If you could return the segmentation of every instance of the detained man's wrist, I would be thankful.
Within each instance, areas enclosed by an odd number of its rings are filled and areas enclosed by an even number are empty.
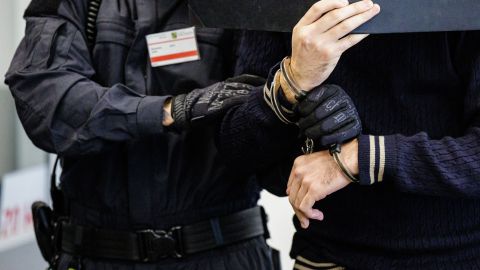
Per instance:
[[[137,108],[136,119],[137,132],[139,136],[143,136],[154,135],[164,132],[163,119],[164,112],[163,107],[166,100],[170,98],[169,96],[144,96],[140,101]]]
[[[280,64],[278,64],[271,69],[266,85],[263,90],[264,101],[274,113],[279,120],[283,123],[289,125],[293,125],[299,120],[295,111],[295,105],[290,102],[286,96],[280,82],[281,80],[281,73],[279,67]]]
[[[170,96],[165,102],[163,108],[163,118],[162,122],[163,126],[167,127],[171,126],[174,122],[174,120],[172,117],[172,99]]]

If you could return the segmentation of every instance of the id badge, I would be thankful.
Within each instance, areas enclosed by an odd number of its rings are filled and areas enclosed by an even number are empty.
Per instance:
[[[150,60],[152,67],[157,67],[200,60],[200,56],[196,38],[195,27],[187,28],[153,34],[146,36]]]

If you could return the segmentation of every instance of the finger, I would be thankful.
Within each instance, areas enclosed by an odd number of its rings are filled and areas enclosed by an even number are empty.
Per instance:
[[[319,136],[328,134],[333,132],[344,126],[348,122],[355,118],[346,109],[346,105],[342,104],[335,108],[331,111],[327,110],[323,107],[318,108],[315,112],[315,117],[317,120],[312,124],[312,118],[306,118],[300,120],[302,125],[300,127],[300,121],[299,124],[300,130],[304,132],[304,134],[308,134],[317,135],[314,137],[308,137],[313,139]],[[305,124],[311,124],[308,128]],[[305,122],[305,121],[310,121],[306,123]],[[302,129],[303,127],[307,128]]]
[[[218,114],[224,115],[222,114],[227,111],[233,107],[240,105],[246,102],[249,96],[245,95],[238,95],[238,96],[227,98],[223,100],[218,100],[217,106],[215,106],[207,107],[207,111],[212,113],[216,112]]]
[[[300,182],[302,182],[298,179],[294,179],[291,186],[289,190],[289,200],[292,206],[295,207],[295,203],[296,197],[300,188]]]
[[[300,205],[308,191],[308,188],[306,184],[304,183],[303,182],[299,189],[295,198],[294,205],[297,208],[299,208]]]
[[[315,200],[312,196],[307,193],[300,204],[297,210],[298,211],[308,218],[311,219],[319,220],[320,221],[324,219],[324,213],[317,209],[314,209],[313,207],[316,201]]]
[[[323,146],[329,146],[335,144],[341,144],[352,139],[357,137],[361,132],[361,126],[358,121],[353,121],[339,130],[334,133],[323,136],[319,139],[319,144]]]
[[[324,214],[323,212],[319,210],[314,208],[313,210],[312,208],[313,214],[312,220],[313,219],[321,221],[324,220]]]
[[[316,2],[306,13],[300,20],[297,24],[297,26],[304,26],[309,25],[316,21],[324,14],[334,9],[340,8],[344,7],[348,5],[348,1],[346,0],[323,0]]]
[[[380,9],[379,5],[375,4],[372,8],[362,13],[358,14],[343,21],[326,32],[326,34],[331,36],[331,39],[338,40],[345,36],[361,25],[368,21],[372,18],[379,13]]]
[[[288,196],[290,193],[291,186],[294,180],[295,174],[295,167],[293,167],[290,174],[287,184],[287,188],[286,192]]]
[[[307,229],[309,226],[309,219],[299,211],[294,208],[294,211],[296,216],[299,221],[301,226],[303,229]]]
[[[325,121],[334,117],[337,121],[341,120],[341,115],[338,115],[342,112],[347,112],[347,106],[349,106],[348,102],[346,102],[344,97],[337,97],[332,98],[325,102],[319,105],[315,110],[315,111],[310,113],[307,117],[301,118],[298,122],[298,126],[302,132],[307,129],[312,127],[320,122]],[[350,115],[345,113],[345,116]],[[329,122],[325,124],[330,124]]]
[[[351,34],[339,40],[338,43],[337,43],[341,51],[345,51],[349,49],[357,44],[370,35],[368,34]]]
[[[320,146],[328,146],[331,144],[325,144],[326,140],[325,141],[324,137],[329,136],[331,136],[335,138],[340,136],[341,132],[341,130],[345,126],[349,125],[354,120],[348,120],[348,121],[337,124],[331,125],[333,124],[325,124],[326,121],[330,121],[330,118],[325,121],[321,122],[306,130],[305,129],[304,135],[309,138],[317,142],[319,142]],[[335,140],[339,140],[338,137],[337,139],[333,139]]]
[[[362,0],[364,1],[359,1],[341,8],[336,9],[329,12],[313,23],[312,26],[315,27],[315,32],[320,34],[325,32],[330,29],[336,25],[349,18],[358,14],[360,14],[372,8],[374,3],[370,0]]]
[[[339,86],[335,85],[322,85],[322,86],[315,88],[312,92],[308,94],[307,98],[299,104],[298,109],[300,114],[304,116],[308,115],[319,106],[323,104],[325,101],[330,100],[333,96],[337,95],[342,90]]]
[[[244,74],[231,78],[229,78],[224,81],[227,83],[232,83],[230,82],[237,83],[246,84],[254,86],[260,86],[266,83],[266,80],[263,78],[259,76],[248,74]]]
[[[317,110],[306,117],[299,120],[298,125],[301,132],[304,133],[305,130],[319,124],[319,122],[321,122],[330,119],[334,114],[338,114],[346,108],[342,106],[333,108],[332,110],[327,110],[324,105],[322,105],[317,108]]]
[[[308,218],[313,219],[322,220],[323,218],[323,214],[322,212],[317,210],[316,212],[313,208],[313,207],[316,201],[312,195],[310,190],[304,197],[299,206],[297,210],[299,210],[302,214]]]

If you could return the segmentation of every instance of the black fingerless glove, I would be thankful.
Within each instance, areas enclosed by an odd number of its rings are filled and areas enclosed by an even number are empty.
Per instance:
[[[341,144],[360,135],[361,131],[361,121],[352,100],[345,92],[342,88],[336,85],[321,85],[312,90],[305,99],[298,104],[298,111],[300,118],[298,123],[301,134],[313,140],[316,146],[324,147],[328,147],[335,144]]]
[[[173,128],[177,130],[184,130],[193,127],[207,124],[221,116],[229,109],[234,106],[244,102],[252,89],[265,84],[265,79],[257,76],[249,75],[241,75],[212,85],[208,87],[200,89],[196,89],[186,94],[176,96],[172,98],[172,118],[174,119]]]

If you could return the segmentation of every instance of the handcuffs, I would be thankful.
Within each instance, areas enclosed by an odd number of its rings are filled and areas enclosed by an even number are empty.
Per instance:
[[[339,144],[334,144],[330,146],[329,151],[330,155],[331,155],[343,174],[353,183],[359,183],[359,179],[354,176],[351,172],[345,165],[340,158],[341,149],[341,145]],[[302,152],[306,155],[312,154],[314,150],[314,142],[311,138],[306,138],[304,146],[301,147]]]

